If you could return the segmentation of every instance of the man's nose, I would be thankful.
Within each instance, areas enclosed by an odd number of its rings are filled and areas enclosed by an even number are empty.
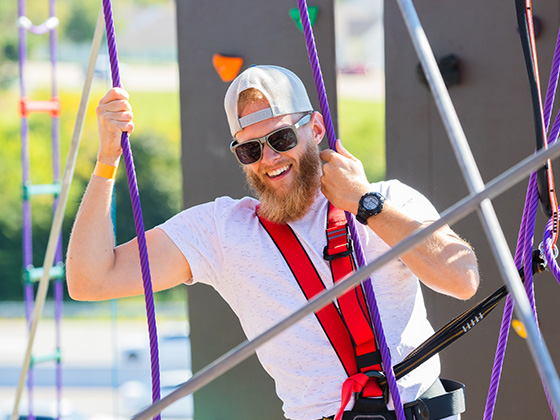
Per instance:
[[[280,154],[271,148],[268,144],[264,144],[263,149],[263,158],[262,156],[263,161],[273,161],[279,158]]]

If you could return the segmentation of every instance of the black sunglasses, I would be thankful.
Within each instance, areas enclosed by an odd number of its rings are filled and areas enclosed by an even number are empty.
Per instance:
[[[239,162],[244,165],[248,165],[258,162],[262,157],[263,148],[265,143],[269,145],[273,150],[279,153],[285,152],[290,150],[297,146],[299,139],[297,133],[297,128],[309,123],[312,115],[312,112],[302,117],[299,121],[292,125],[281,128],[270,133],[263,137],[249,140],[241,143],[234,139],[230,145],[230,149],[235,155]]]

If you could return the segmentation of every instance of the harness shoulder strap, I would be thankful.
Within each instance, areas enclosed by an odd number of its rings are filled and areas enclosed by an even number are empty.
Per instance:
[[[381,371],[380,359],[362,288],[358,286],[338,298],[338,307],[333,302],[315,313],[318,320],[341,362],[348,376],[354,375],[360,372]],[[270,236],[284,258],[306,298],[310,299],[326,288],[304,248],[289,225],[274,223],[259,217],[261,224]],[[334,283],[353,272],[355,265],[352,256],[351,242],[348,236],[344,212],[329,204],[329,212],[327,226],[327,245],[324,250],[324,258],[330,262]],[[364,397],[381,397],[385,394],[376,380],[369,380],[363,392]]]
[[[353,339],[358,367],[361,372],[374,370],[381,371],[380,355],[377,349],[375,337],[363,289],[360,285],[338,298],[339,308]],[[352,241],[349,235],[345,213],[329,203],[327,230],[327,245],[324,251],[325,258],[330,264],[334,282],[341,280],[353,272],[356,267],[352,254]]]

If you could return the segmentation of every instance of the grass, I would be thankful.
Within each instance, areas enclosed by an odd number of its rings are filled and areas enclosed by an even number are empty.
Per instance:
[[[344,99],[339,101],[338,107],[339,113],[339,136],[343,143],[346,149],[361,160],[369,180],[373,182],[384,179],[386,167],[385,156],[385,111],[383,102],[368,102]]]

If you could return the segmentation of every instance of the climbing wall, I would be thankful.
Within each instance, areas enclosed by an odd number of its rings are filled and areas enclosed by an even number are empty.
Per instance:
[[[223,80],[235,75],[242,58],[241,71],[253,64],[273,64],[287,67],[299,75],[307,87],[315,109],[319,107],[303,36],[289,12],[298,5],[296,1],[215,0],[210,2],[177,1],[178,43],[181,90],[182,150],[184,207],[188,207],[211,200],[223,194],[238,198],[248,194],[242,172],[228,147],[231,140],[223,108],[223,99],[229,83]],[[239,419],[283,419],[281,404],[276,396],[273,383],[254,356],[194,395],[195,419],[200,420],[232,418]],[[189,288],[189,308],[193,361],[193,371],[197,371],[244,340],[236,317],[218,295],[208,287],[196,285]],[[336,123],[336,93],[333,0],[309,2],[311,18],[317,12],[314,31],[331,111]]]
[[[451,96],[484,180],[488,181],[533,152],[535,140],[530,94],[517,26],[514,1],[491,0],[482,2],[416,0],[415,5],[436,57],[447,64]],[[467,195],[467,189],[429,90],[418,76],[418,61],[396,2],[385,0],[386,110],[387,170],[389,178],[398,178],[426,193],[441,211]],[[467,384],[467,412],[462,419],[482,419],[503,308],[501,304],[482,324],[443,353],[443,376],[459,380]],[[551,418],[536,369],[525,341],[511,329],[509,343],[494,419]],[[453,227],[474,245],[480,263],[482,279],[480,290],[472,301],[465,303],[426,292],[429,315],[438,328],[468,307],[488,295],[503,284],[478,218],[475,213]],[[535,280],[537,309],[543,334],[557,366],[560,359],[558,327],[560,287],[549,273],[538,275]],[[558,27],[558,1],[533,1],[533,13],[540,22],[540,34],[537,39],[541,78],[546,88]],[[527,185],[526,180],[492,201],[511,249],[514,251]],[[539,210],[535,242],[540,243],[545,219]]]

